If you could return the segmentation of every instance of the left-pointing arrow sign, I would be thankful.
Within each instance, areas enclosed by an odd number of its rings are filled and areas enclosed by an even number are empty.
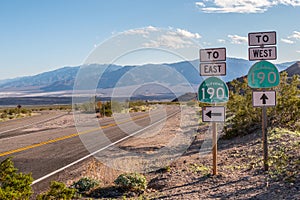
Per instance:
[[[222,116],[222,113],[214,113],[211,111],[209,111],[206,115],[210,118],[212,118],[214,116]]]
[[[202,121],[205,122],[224,122],[225,120],[225,107],[217,106],[213,107],[203,107],[202,110]]]

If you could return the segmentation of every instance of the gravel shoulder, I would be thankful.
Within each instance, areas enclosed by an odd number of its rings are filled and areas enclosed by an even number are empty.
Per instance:
[[[184,144],[189,143],[188,148],[180,155],[173,157],[159,157],[162,163],[157,171],[151,172],[141,171],[146,176],[148,183],[148,188],[142,196],[144,199],[300,199],[300,134],[279,130],[270,132],[269,149],[271,161],[270,165],[270,169],[268,173],[262,170],[262,144],[260,131],[241,137],[235,138],[228,140],[218,139],[218,175],[212,176],[212,156],[210,151],[208,125],[203,125],[200,127],[189,126],[198,130],[192,133],[184,140]],[[166,121],[162,127],[157,127],[158,131],[154,131],[146,136],[140,135],[119,144],[118,148],[124,151],[117,151],[114,149],[109,149],[109,154],[106,158],[113,160],[115,165],[105,162],[98,158],[93,157],[77,165],[72,167],[55,177],[55,180],[64,182],[69,185],[83,177],[90,177],[101,181],[101,185],[91,193],[93,198],[98,199],[122,199],[124,194],[116,192],[113,181],[126,170],[116,167],[121,163],[132,168],[129,169],[143,169],[150,167],[140,160],[132,159],[132,155],[127,152],[137,152],[149,155],[153,154],[167,146],[182,129],[179,125],[182,117],[178,114],[170,120]],[[34,191],[37,192],[43,192],[45,188]],[[132,166],[138,166],[143,168],[135,168]],[[133,199],[138,198],[138,196],[133,196]],[[180,144],[174,143],[174,147]]]

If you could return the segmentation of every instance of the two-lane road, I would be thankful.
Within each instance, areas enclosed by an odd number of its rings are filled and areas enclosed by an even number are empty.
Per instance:
[[[60,169],[78,160],[88,156],[92,153],[124,138],[128,138],[130,134],[136,133],[148,127],[164,119],[168,116],[173,115],[179,112],[179,108],[174,106],[163,109],[159,109],[143,113],[135,113],[129,119],[128,117],[120,118],[117,121],[112,118],[101,119],[98,127],[89,126],[89,121],[86,122],[85,131],[77,132],[75,125],[61,128],[61,127],[31,131],[27,131],[26,134],[22,134],[22,130],[16,130],[13,137],[5,137],[0,140],[0,144],[1,148],[0,153],[0,161],[12,155],[16,167],[22,172],[28,173],[31,172],[34,179],[38,179],[50,173]]]

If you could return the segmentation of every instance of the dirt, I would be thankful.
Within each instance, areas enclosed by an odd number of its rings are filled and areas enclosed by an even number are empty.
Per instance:
[[[276,163],[270,166],[269,172],[263,171],[262,154],[262,144],[260,131],[240,137],[229,140],[218,139],[218,175],[212,175],[212,155],[211,155],[207,131],[209,127],[205,124],[197,128],[198,132],[190,134],[188,137],[179,138],[179,141],[185,141],[184,144],[189,143],[189,147],[179,155],[172,156],[164,154],[154,161],[157,167],[156,171],[148,172],[154,169],[152,164],[147,162],[143,159],[136,159],[133,153],[139,153],[139,155],[156,155],[157,152],[167,146],[171,149],[175,148],[179,143],[171,143],[181,130],[179,126],[181,118],[179,114],[169,120],[161,127],[157,127],[158,131],[154,131],[146,136],[140,135],[120,144],[117,148],[111,148],[105,153],[109,152],[106,157],[102,154],[99,159],[91,158],[84,162],[72,167],[60,174],[57,180],[64,182],[69,185],[83,177],[90,177],[101,181],[99,188],[93,191],[89,197],[108,199],[114,198],[121,199],[127,195],[134,199],[140,196],[134,193],[128,194],[124,193],[116,188],[113,182],[119,175],[125,171],[139,171],[145,175],[148,182],[148,188],[140,197],[151,199],[300,199],[300,160],[300,147],[299,143],[300,139],[300,134],[291,135],[289,134],[278,135],[274,134],[269,143],[270,156],[274,156],[274,160],[279,147],[286,147],[284,153],[289,156],[280,158],[275,162],[286,159],[286,162],[291,162],[291,165],[285,165],[281,163],[282,168],[276,168]]]

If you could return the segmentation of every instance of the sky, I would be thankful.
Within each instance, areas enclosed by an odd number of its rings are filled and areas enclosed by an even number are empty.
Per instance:
[[[168,45],[169,49],[179,49],[188,43],[184,39],[179,38],[187,38],[192,40],[201,48],[211,48],[226,47],[227,56],[232,57],[248,59],[248,46],[247,37],[249,32],[277,31],[277,59],[271,62],[278,63],[300,60],[300,0],[170,0],[42,0],[0,0],[0,80],[22,76],[33,75],[67,66],[78,66],[86,62],[87,58],[98,48],[110,52],[116,51],[111,44],[121,35],[141,35],[147,39],[147,34],[160,29],[166,30],[158,37],[148,38],[148,42],[143,43],[144,47],[157,47],[158,41],[163,45]],[[139,64],[138,54],[134,56],[128,56],[127,59],[119,60],[118,64]],[[151,56],[147,50],[142,52],[152,58],[152,62],[165,62],[157,51]],[[134,43],[135,37],[126,38],[128,43]],[[193,55],[197,60],[198,50]]]

